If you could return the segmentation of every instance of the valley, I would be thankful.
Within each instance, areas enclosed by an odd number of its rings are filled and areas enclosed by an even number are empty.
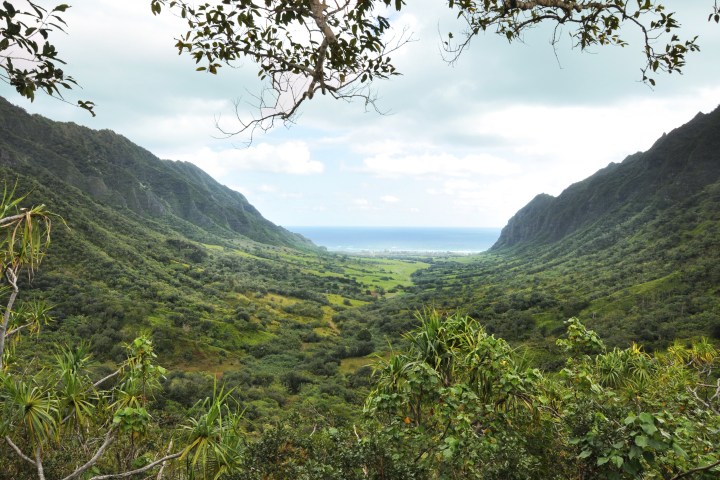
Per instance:
[[[302,237],[267,221],[241,194],[224,187],[193,165],[159,159],[115,133],[48,121],[0,101],[0,175],[8,190],[24,196],[23,207],[45,204],[53,223],[50,246],[33,275],[19,276],[20,305],[46,302],[54,319],[13,346],[9,371],[32,372],[27,382],[40,382],[61,348],[83,347],[97,362],[87,367],[87,383],[131,364],[127,352],[147,339],[152,359],[167,370],[154,370],[155,392],[127,404],[134,416],[151,407],[159,429],[152,434],[143,429],[148,459],[154,443],[163,443],[205,407],[223,410],[232,420],[232,450],[240,456],[227,472],[254,471],[249,465],[259,461],[275,472],[257,470],[257,478],[289,478],[294,468],[311,477],[327,467],[337,479],[372,468],[380,478],[466,478],[465,454],[497,470],[490,478],[507,478],[509,470],[548,479],[553,466],[542,445],[564,452],[563,474],[585,479],[576,469],[591,471],[609,462],[620,479],[644,468],[676,472],[711,464],[718,457],[712,439],[717,393],[713,398],[720,324],[720,112],[703,115],[661,138],[652,149],[610,166],[555,197],[539,196],[512,218],[491,251],[469,256],[424,255],[363,256],[329,253]],[[617,438],[577,412],[612,404],[601,414],[648,432],[665,421],[686,429],[667,437],[629,441]],[[626,380],[608,381],[602,364],[614,355],[644,363],[645,380],[637,380],[632,366]],[[691,416],[668,417],[656,401],[664,395],[680,405],[694,405]],[[85,402],[116,406],[119,383]],[[663,352],[683,350],[687,364],[673,364]],[[582,395],[578,403],[566,403],[571,383]],[[629,412],[640,405],[654,416],[631,418]],[[124,447],[129,459],[135,453],[134,432]],[[567,428],[553,443],[546,439],[560,424]],[[613,438],[596,444],[588,429]],[[195,461],[185,477],[177,466],[177,478],[194,478]],[[627,390],[637,393],[637,403],[625,403]],[[334,458],[327,451],[332,442],[341,445]],[[33,469],[13,462],[17,475]],[[677,373],[676,378],[661,378],[663,369]],[[57,453],[57,473],[67,469]],[[507,443],[501,451],[489,446],[495,441]],[[2,451],[3,463],[14,457],[11,451]],[[116,461],[114,467],[129,467],[132,462]],[[108,424],[99,421],[96,435]]]

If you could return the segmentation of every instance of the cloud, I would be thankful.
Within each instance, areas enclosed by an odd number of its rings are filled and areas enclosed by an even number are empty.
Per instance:
[[[193,153],[168,154],[172,159],[189,161],[197,165],[215,178],[220,180],[235,172],[247,171],[296,175],[306,175],[319,174],[324,171],[324,164],[311,158],[310,150],[306,142],[292,141],[276,145],[263,143],[243,149],[232,148],[219,151],[215,151],[205,147]]]
[[[400,201],[401,200],[397,197],[392,195],[386,195],[381,197],[381,200],[386,203],[396,203]]]
[[[448,153],[428,153],[408,154],[380,153],[363,160],[363,171],[380,176],[403,176],[407,175],[416,176],[438,175],[447,176],[462,176],[470,174],[492,176],[506,176],[519,172],[519,167],[504,159],[493,155],[481,153],[458,156]]]

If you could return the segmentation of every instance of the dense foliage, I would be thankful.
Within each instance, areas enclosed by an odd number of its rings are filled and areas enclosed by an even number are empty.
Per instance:
[[[717,368],[720,200],[714,135],[696,135],[692,125],[657,144],[694,152],[689,158],[674,162],[647,188],[641,177],[613,176],[621,167],[609,168],[598,183],[586,182],[572,188],[610,196],[630,180],[636,194],[609,215],[599,215],[557,239],[542,238],[471,257],[380,258],[333,255],[302,243],[288,247],[296,238],[255,218],[258,229],[243,230],[264,242],[239,234],[218,214],[202,229],[203,217],[182,217],[184,192],[195,202],[198,177],[224,201],[228,198],[192,169],[158,161],[109,132],[87,136],[82,128],[17,115],[15,125],[36,126],[51,134],[55,148],[14,133],[0,137],[0,173],[7,181],[0,207],[0,241],[2,320],[0,327],[0,478],[109,478],[127,472],[171,478],[559,478],[713,478],[717,476],[720,387]],[[99,172],[129,164],[149,173],[122,184],[90,182]],[[137,197],[138,182],[161,209],[146,212],[118,199]],[[573,222],[573,212],[560,209],[557,222]],[[654,167],[625,161],[637,172]],[[720,123],[702,123],[711,134]],[[85,162],[89,150],[97,154],[92,164]],[[0,126],[12,133],[12,119]]]
[[[678,343],[663,353],[646,354],[638,344],[626,349],[607,349],[594,332],[587,330],[575,317],[567,321],[567,337],[557,343],[570,354],[563,369],[557,374],[545,374],[528,366],[522,356],[502,340],[488,334],[478,322],[464,316],[443,317],[432,311],[422,316],[420,328],[408,335],[409,350],[393,357],[380,369],[376,387],[368,398],[367,410],[379,421],[387,435],[404,445],[410,458],[424,466],[433,478],[561,478],[674,478],[691,469],[700,468],[711,479],[711,470],[720,463],[717,450],[718,408],[720,381],[716,383],[718,354],[706,339],[689,347]]]

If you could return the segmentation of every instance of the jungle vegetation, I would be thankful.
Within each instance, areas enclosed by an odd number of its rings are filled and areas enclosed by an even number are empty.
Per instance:
[[[427,310],[417,315],[419,326],[404,336],[405,347],[375,365],[375,376],[361,415],[350,425],[328,426],[320,414],[286,418],[253,436],[243,429],[242,401],[233,395],[237,390],[215,380],[207,395],[182,412],[160,401],[166,369],[157,365],[152,340],[143,334],[124,345],[124,359],[105,371],[97,370],[86,344],[52,346],[53,357],[18,355],[18,347],[49,322],[48,307],[40,301],[17,303],[21,276],[33,277],[50,245],[51,224],[58,220],[43,206],[21,207],[26,198],[6,188],[2,197],[0,221],[5,303],[0,331],[0,429],[3,478],[90,478],[95,480],[153,474],[170,478],[633,478],[713,478],[719,465],[716,434],[720,426],[720,380],[717,376],[718,351],[706,338],[687,345],[679,341],[665,351],[647,354],[639,345],[610,349],[575,317],[566,322],[566,334],[556,342],[567,358],[561,371],[544,373],[531,365],[522,353],[469,317]],[[303,384],[287,377],[286,386],[291,392]]]
[[[7,108],[15,122],[5,122],[0,154],[5,182],[0,221],[3,270],[0,393],[0,478],[262,478],[573,478],[715,478],[720,462],[717,447],[720,394],[718,375],[718,177],[710,148],[717,123],[713,114],[666,136],[658,151],[692,150],[695,155],[671,164],[693,176],[671,175],[675,183],[692,179],[695,193],[667,202],[668,195],[638,195],[615,211],[603,212],[558,240],[545,237],[547,225],[538,227],[537,234],[478,256],[397,258],[355,257],[328,253],[264,223],[258,212],[242,206],[249,217],[238,225],[227,223],[228,210],[205,207],[202,218],[192,214],[194,197],[177,193],[215,187],[193,170],[139,154],[121,137],[52,122]],[[641,179],[623,169],[641,170],[643,160],[667,168],[650,157],[634,156],[562,195],[604,192],[610,198],[628,181],[643,191]],[[45,129],[55,148],[13,134],[12,125]],[[121,171],[125,184],[86,181],[108,169],[120,169],[133,158],[133,169]],[[572,218],[564,196],[546,216],[563,225]],[[153,202],[154,209],[138,208],[129,199]],[[520,216],[504,238],[523,230]]]
[[[0,212],[1,306],[0,348],[0,478],[264,478],[572,478],[717,478],[720,457],[717,450],[720,412],[717,341],[720,337],[717,142],[718,122],[668,136],[660,150],[672,161],[651,164],[670,188],[661,195],[628,195],[660,191],[657,183],[612,166],[600,175],[604,180],[574,186],[588,198],[621,200],[617,210],[593,213],[592,222],[581,222],[571,203],[542,197],[528,208],[552,221],[534,230],[518,218],[513,231],[526,233],[482,256],[463,258],[367,258],[332,255],[267,222],[241,195],[228,191],[188,164],[161,161],[117,135],[31,117],[1,101],[0,173],[4,186]],[[403,8],[403,2],[367,2],[330,9],[323,2],[223,2],[194,5],[180,1],[153,0],[151,11],[172,10],[187,22],[188,32],[176,45],[210,73],[250,56],[271,86],[260,107],[271,107],[267,116],[240,123],[236,133],[292,120],[298,108],[317,93],[372,102],[370,81],[396,75],[384,34],[390,26],[375,7]],[[652,84],[654,71],[678,71],[698,44],[672,35],[679,22],[657,2],[449,1],[467,27],[464,37],[447,36],[446,54],[460,54],[472,38],[489,28],[513,41],[539,21],[572,26],[577,46],[624,45],[623,27],[637,28],[645,39],[643,80]],[[0,8],[0,78],[30,100],[39,91],[55,96],[76,82],[64,72],[50,35],[63,28],[64,4],[48,9],[30,1],[22,9],[7,1]],[[671,35],[658,51],[647,40],[663,32]],[[706,154],[673,162],[672,150]],[[307,42],[287,34],[306,25]],[[628,158],[630,171],[649,160]],[[720,21],[717,4],[708,19]],[[78,103],[92,112],[92,101]]]

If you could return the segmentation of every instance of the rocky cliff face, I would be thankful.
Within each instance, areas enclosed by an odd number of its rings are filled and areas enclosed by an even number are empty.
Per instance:
[[[221,185],[193,164],[159,159],[151,153],[110,130],[96,131],[70,123],[58,123],[36,115],[32,115],[0,98],[0,163],[25,174],[32,172],[37,177],[45,175],[62,182],[69,188],[79,189],[95,201],[118,210],[128,210],[136,214],[171,224],[177,220],[187,222],[213,234],[228,238],[239,235],[265,244],[307,248],[313,246],[309,241],[266,220],[241,194]]]
[[[690,122],[661,137],[647,152],[631,155],[619,164],[612,163],[588,178],[569,187],[556,198],[545,194],[539,195],[514,215],[503,230],[493,249],[534,244],[543,244],[556,242],[582,230],[591,229],[603,230],[614,227],[641,213],[649,219],[661,215],[664,210],[720,180],[720,107],[709,114],[699,114]]]

